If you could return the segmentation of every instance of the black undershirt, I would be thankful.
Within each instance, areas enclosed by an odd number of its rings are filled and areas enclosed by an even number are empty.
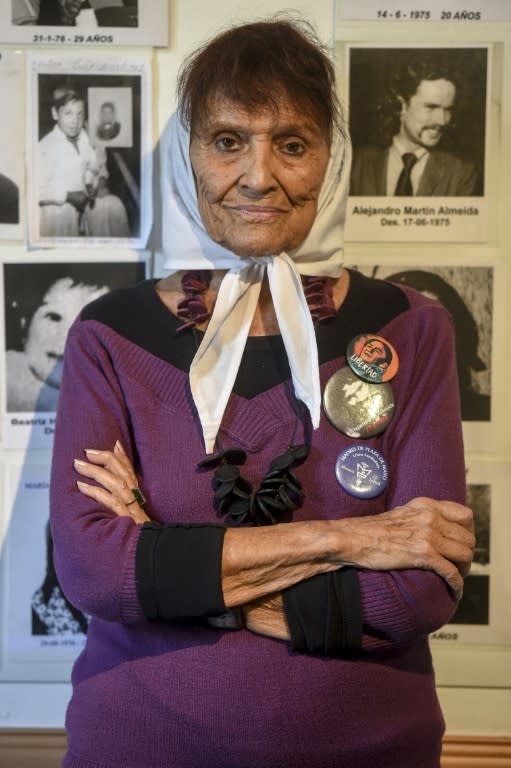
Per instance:
[[[171,313],[159,298],[155,288],[157,280],[150,280],[143,284],[108,294],[91,303],[82,311],[81,318],[98,320],[161,359],[184,371],[188,371],[203,336],[199,331],[176,332],[183,322]],[[335,317],[316,324],[319,365],[344,355],[351,338],[360,333],[375,333],[402,312],[408,309],[408,300],[399,287],[363,276],[360,272],[350,270],[350,286],[346,297]],[[292,377],[281,335],[269,336],[249,336],[233,389],[237,395],[250,399]]]

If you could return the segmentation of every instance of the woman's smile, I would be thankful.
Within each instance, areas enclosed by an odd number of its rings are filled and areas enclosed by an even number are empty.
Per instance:
[[[206,230],[213,240],[241,256],[265,256],[297,248],[309,233],[316,215],[318,199],[330,152],[329,141],[320,128],[283,97],[277,111],[269,110],[252,113],[225,99],[217,98],[209,116],[193,131],[190,148],[190,156],[195,177],[199,211]]]

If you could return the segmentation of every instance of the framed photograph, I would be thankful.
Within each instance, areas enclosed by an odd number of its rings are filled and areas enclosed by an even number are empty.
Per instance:
[[[115,87],[109,88],[100,87],[88,89],[88,111],[90,118],[88,125],[89,136],[91,143],[100,143],[105,146],[131,148],[133,144],[133,93],[130,87]]]
[[[487,240],[488,218],[486,156],[489,116],[489,80],[491,61],[489,46],[476,45],[454,46],[371,46],[350,44],[346,49],[348,81],[349,120],[353,151],[346,235],[348,240],[363,241],[475,242]]]
[[[20,128],[24,123],[24,103],[23,99],[24,83],[24,60],[21,52],[0,50],[0,103],[4,105],[0,129],[0,239],[22,239],[24,212],[23,208],[24,192],[24,168],[25,152],[23,132]]]
[[[131,286],[145,278],[147,260],[142,260],[106,261],[49,261],[3,263],[2,290],[4,309],[4,349],[5,372],[2,396],[4,419],[3,442],[5,448],[51,449],[62,373],[63,353],[68,330],[84,306],[111,290]]]
[[[168,0],[153,0],[149,3],[141,0],[0,0],[0,42],[45,45],[87,45],[109,47],[119,45],[168,46]]]
[[[490,266],[451,266],[379,265],[371,267],[361,265],[356,268],[367,275],[391,281],[400,285],[411,287],[443,304],[452,316],[456,337],[457,361],[462,417],[464,424],[468,422],[483,428],[488,427],[494,416],[492,405],[492,363],[494,299],[494,268]]]
[[[68,680],[72,663],[84,645],[89,618],[70,604],[60,588],[53,564],[52,543],[48,520],[49,465],[28,464],[9,464],[5,465],[5,485],[3,505],[6,512],[3,541],[0,557],[0,624],[1,628],[0,679],[22,681]]]
[[[126,60],[87,55],[78,58],[34,56],[30,60],[27,141],[32,175],[28,177],[29,221],[29,241],[33,246],[97,246],[144,248],[152,222],[152,166],[150,84],[150,59],[147,55]]]
[[[508,509],[510,463],[490,461],[467,461],[467,503],[474,511],[476,546],[471,573],[466,579],[463,597],[450,623],[431,636],[438,684],[443,685],[501,687],[511,687],[510,645],[511,641],[511,580],[508,564],[508,544],[511,539],[511,524]]]

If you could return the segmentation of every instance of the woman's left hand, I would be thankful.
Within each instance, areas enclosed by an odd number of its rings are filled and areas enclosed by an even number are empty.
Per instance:
[[[282,596],[280,592],[274,595],[262,598],[246,605],[242,606],[243,615],[245,627],[252,632],[277,639],[289,641],[290,636],[284,609]]]
[[[79,459],[74,459],[74,468],[81,475],[95,481],[99,485],[93,485],[77,480],[77,487],[81,493],[93,499],[117,515],[130,517],[135,523],[143,523],[150,520],[143,507],[143,496],[138,486],[138,481],[130,460],[120,442],[116,441],[113,451],[85,449],[86,461]]]

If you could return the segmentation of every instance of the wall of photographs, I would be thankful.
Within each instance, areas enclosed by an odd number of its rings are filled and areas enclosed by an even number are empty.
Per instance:
[[[511,678],[511,582],[506,564],[511,531],[506,499],[511,471],[511,423],[507,406],[509,370],[504,350],[511,349],[509,226],[507,213],[511,192],[506,166],[511,148],[507,138],[511,114],[507,96],[510,84],[511,8],[505,3],[445,2],[412,3],[336,0],[336,58],[339,81],[349,116],[353,158],[346,236],[348,264],[368,274],[409,285],[443,303],[451,313],[455,327],[466,457],[468,501],[475,513],[477,544],[472,572],[466,581],[463,599],[451,623],[433,635],[431,644],[448,732],[511,734],[509,714]],[[435,118],[411,109],[403,122],[412,135],[420,134],[431,150],[424,166],[411,171],[412,195],[397,186],[401,169],[394,161],[402,138],[400,94],[414,92],[406,73],[423,71],[434,63],[434,68],[456,83],[455,91],[447,97],[450,113]],[[437,103],[439,94],[427,93],[422,101]]]
[[[4,106],[0,129],[0,377],[1,415],[0,486],[0,727],[62,727],[68,697],[70,668],[85,639],[88,619],[65,600],[53,571],[48,522],[48,476],[63,343],[70,324],[83,304],[110,289],[161,273],[161,212],[159,204],[158,144],[174,106],[174,84],[179,65],[189,51],[225,24],[274,12],[289,5],[263,0],[255,13],[248,1],[223,0],[212,7],[202,0],[113,3],[109,14],[89,0],[72,24],[46,11],[44,1],[0,0],[0,101]],[[469,500],[475,512],[478,542],[473,570],[455,620],[432,637],[440,695],[450,733],[492,733],[510,735],[511,687],[511,581],[507,564],[511,525],[506,506],[511,468],[511,423],[508,406],[511,294],[508,208],[511,198],[509,174],[511,113],[511,13],[502,2],[422,2],[420,13],[414,3],[331,0],[302,0],[292,6],[312,20],[335,51],[340,91],[350,121],[354,158],[346,237],[346,264],[363,272],[410,285],[444,303],[453,315],[457,338]],[[443,162],[439,169],[423,169],[408,200],[395,192],[398,171],[379,172],[388,163],[381,148],[393,142],[391,86],[409,61],[442,60],[457,76],[456,106],[448,126],[432,128],[430,138]],[[81,97],[59,127],[80,143],[81,163],[58,139],[59,101],[69,89]],[[64,204],[67,191],[76,192],[75,199]]]

